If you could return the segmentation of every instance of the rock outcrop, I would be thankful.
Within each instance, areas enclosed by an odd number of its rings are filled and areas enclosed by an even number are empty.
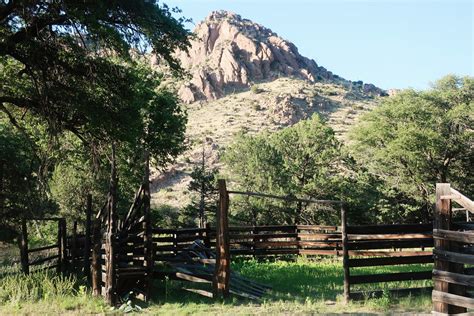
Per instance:
[[[300,55],[296,46],[292,43],[280,37],[268,28],[243,18],[239,15],[225,11],[214,11],[206,19],[197,25],[194,31],[195,37],[188,52],[176,52],[183,66],[191,75],[191,79],[182,85],[178,92],[183,102],[190,103],[200,100],[214,100],[233,92],[248,88],[254,83],[273,80],[279,77],[294,77],[311,81],[327,81],[337,83],[350,83],[320,66],[313,60]],[[363,85],[369,94],[382,95],[382,90],[372,85]]]

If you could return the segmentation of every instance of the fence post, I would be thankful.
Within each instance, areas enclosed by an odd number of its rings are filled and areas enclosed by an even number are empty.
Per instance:
[[[342,237],[343,255],[344,282],[344,303],[348,303],[350,299],[350,272],[348,263],[349,259],[348,245],[347,226],[347,217],[345,204],[341,201],[341,233]]]
[[[433,224],[435,229],[451,230],[451,199],[443,199],[440,197],[451,195],[451,188],[449,183],[436,183],[436,201],[434,219]],[[465,290],[465,288],[461,286],[438,280],[434,280],[434,290],[447,293],[462,295]],[[462,273],[463,269],[463,265],[452,263],[442,260],[435,255],[434,258],[434,268],[437,270],[452,272]],[[433,301],[434,312],[454,314],[467,312],[465,308],[452,305],[443,302]],[[451,251],[451,242],[443,239],[435,238],[434,243],[435,249],[438,250]]]
[[[72,234],[71,243],[71,254],[70,252],[71,258],[71,269],[72,271],[76,271],[77,265],[77,221],[74,221],[73,224]]]
[[[230,269],[229,235],[228,234],[228,219],[229,197],[226,187],[226,183],[224,179],[218,179],[219,197],[219,205],[217,213],[217,225],[216,248],[216,254],[217,254],[215,270],[213,278],[213,286],[216,297],[222,296],[227,297],[229,293]]]
[[[150,208],[150,200],[151,198],[150,193],[149,170],[149,155],[148,150],[145,154],[145,173],[143,185],[143,200],[144,223],[143,222],[144,228],[144,265],[146,268],[146,279],[144,280],[146,285],[145,296],[145,300],[150,300],[152,282],[153,266],[154,262],[153,255],[152,230]]]
[[[92,205],[92,195],[88,193],[87,197],[86,218],[85,226],[84,247],[84,252],[83,271],[89,283],[91,282],[91,268],[90,264],[91,246],[91,227]]]
[[[116,223],[117,219],[117,198],[118,180],[117,173],[115,144],[113,142],[112,147],[111,168],[110,185],[107,206],[107,217],[105,248],[105,269],[106,273],[105,284],[105,295],[107,303],[112,306],[116,303],[116,248],[116,237],[117,227]]]
[[[206,223],[205,228],[204,243],[205,247],[209,249],[211,248],[211,237],[210,239],[211,230],[210,223]]]
[[[451,200],[441,200],[441,195],[450,195],[450,185],[445,183],[438,183],[436,186],[436,201],[434,219],[433,224],[435,229],[449,229],[450,225],[450,218]],[[441,260],[434,255],[434,268],[438,270],[449,271],[449,262]],[[434,283],[434,290],[440,291],[445,293],[449,292],[449,284],[446,282],[435,280]],[[435,249],[440,250],[449,250],[449,241],[435,238],[434,243]],[[446,303],[434,301],[433,306],[435,312],[444,313],[448,313],[448,304]]]
[[[29,266],[28,245],[28,235],[27,228],[26,219],[22,219],[21,226],[21,233],[19,243],[20,248],[21,264],[22,272],[26,274],[29,274]]]
[[[66,222],[64,218],[62,218],[58,220],[58,254],[59,258],[58,259],[58,270],[61,274],[66,272],[67,261],[66,254],[67,256],[66,242],[67,242],[66,238],[67,234],[66,227]]]
[[[92,240],[93,244],[92,251],[92,259],[91,274],[93,293],[94,296],[100,296],[101,294],[102,271],[101,270],[101,242],[102,240],[100,224],[100,219],[95,219],[93,225],[93,233],[92,231],[93,236]]]

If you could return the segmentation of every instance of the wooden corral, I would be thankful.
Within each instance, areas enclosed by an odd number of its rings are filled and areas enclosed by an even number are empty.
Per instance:
[[[150,218],[150,191],[147,174],[129,211],[121,220],[117,215],[114,206],[116,200],[112,189],[106,203],[93,219],[91,196],[87,201],[85,230],[77,232],[77,223],[72,223],[70,237],[66,233],[66,221],[61,218],[40,219],[57,221],[58,233],[57,243],[34,249],[28,249],[27,219],[23,220],[20,242],[22,271],[29,274],[35,265],[43,265],[45,269],[55,269],[59,272],[80,272],[86,275],[91,282],[94,295],[102,295],[110,305],[116,304],[120,296],[133,290],[137,295],[147,301],[152,293],[151,283],[154,278],[170,278],[213,285],[212,292],[189,288],[185,290],[212,297],[227,297],[229,293],[258,300],[269,288],[244,278],[230,270],[231,259],[237,256],[248,256],[254,258],[269,256],[334,256],[342,259],[344,270],[344,301],[381,295],[382,291],[374,291],[370,293],[354,292],[351,288],[355,284],[434,279],[433,301],[435,313],[463,313],[474,306],[474,299],[468,298],[466,289],[474,284],[473,269],[463,267],[467,264],[473,264],[474,225],[467,223],[451,223],[451,201],[455,201],[466,209],[472,211],[474,203],[447,185],[438,185],[434,231],[432,223],[421,224],[373,225],[353,226],[347,216],[346,206],[342,201],[298,199],[251,192],[228,191],[224,180],[219,181],[220,200],[217,215],[217,227],[170,229],[153,227]],[[229,226],[228,217],[231,194],[242,194],[257,197],[331,204],[341,211],[341,224],[333,226],[309,225]],[[433,262],[433,245],[435,270],[426,271],[368,275],[357,273],[359,267],[421,264]],[[397,294],[416,293],[426,288],[393,289]],[[31,254],[38,252],[48,252],[43,257],[31,260]],[[172,270],[162,270],[165,265]]]

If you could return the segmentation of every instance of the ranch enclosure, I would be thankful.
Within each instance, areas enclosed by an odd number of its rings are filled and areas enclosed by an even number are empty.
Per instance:
[[[434,311],[438,313],[464,313],[473,306],[474,301],[470,296],[474,270],[468,266],[474,263],[471,245],[473,224],[469,222],[451,222],[451,200],[461,205],[457,210],[472,210],[472,201],[446,184],[438,184],[438,200],[434,223],[419,224],[369,225],[350,225],[344,203],[339,201],[310,201],[316,203],[328,203],[336,205],[340,212],[341,224],[336,226],[317,225],[228,226],[227,216],[232,194],[250,194],[267,198],[287,198],[247,192],[227,191],[224,181],[220,181],[220,201],[217,216],[218,227],[170,229],[154,227],[146,217],[147,201],[146,186],[142,186],[137,193],[135,201],[124,220],[118,220],[115,233],[108,233],[110,223],[104,216],[107,204],[96,216],[92,216],[91,202],[87,208],[87,220],[84,232],[77,232],[77,222],[72,224],[72,232],[67,235],[65,220],[60,218],[46,218],[41,220],[57,222],[57,243],[33,249],[28,248],[27,220],[22,222],[21,251],[21,264],[23,273],[33,273],[46,269],[53,269],[60,273],[84,273],[91,282],[94,295],[103,295],[110,304],[116,304],[121,296],[131,291],[138,297],[147,300],[153,293],[153,280],[176,280],[190,283],[184,290],[209,297],[226,297],[230,294],[249,299],[259,300],[272,287],[256,282],[230,271],[231,261],[252,260],[285,260],[301,256],[317,262],[321,257],[332,258],[342,263],[343,289],[340,294],[345,302],[383,297],[387,291],[395,297],[411,296],[433,291]],[[433,280],[435,286],[419,286],[422,280]],[[391,268],[380,274],[377,267]],[[403,287],[386,286],[381,283],[395,284]],[[209,284],[211,288],[203,288],[202,284]]]

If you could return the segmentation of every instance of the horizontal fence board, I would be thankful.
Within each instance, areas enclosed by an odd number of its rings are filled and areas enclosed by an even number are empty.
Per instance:
[[[416,248],[433,247],[433,239],[429,238],[422,238],[424,239],[404,240],[399,240],[377,241],[357,241],[351,242],[349,239],[348,246],[348,250],[364,250],[377,249],[400,248]]]
[[[51,249],[58,248],[58,244],[53,244],[55,245],[50,245],[36,248],[30,249],[28,249],[28,253],[41,252],[39,251],[49,250]]]
[[[433,263],[433,255],[423,255],[421,256],[410,256],[392,257],[372,258],[350,259],[349,258],[348,263],[349,267],[357,267],[378,266],[396,265],[407,264],[412,264]]]
[[[434,228],[433,233],[434,238],[452,241],[464,243],[467,243],[474,244],[474,233],[472,232],[462,232],[446,230],[439,229],[435,229]]]
[[[474,264],[474,256],[469,254],[465,254],[449,251],[434,249],[436,250],[433,250],[434,257],[435,259],[447,261],[456,263],[467,264]]]
[[[470,308],[474,308],[474,299],[462,296],[449,293],[441,292],[442,291],[433,290],[432,294],[432,298],[434,302],[435,301],[463,307]]]
[[[336,231],[340,230],[340,226],[324,225],[296,225],[296,228],[301,231],[302,230],[315,231],[313,230],[330,231]]]
[[[348,235],[348,239],[349,241],[358,240],[382,240],[380,241],[388,240],[392,240],[415,239],[427,239],[432,238],[432,234],[430,233],[423,234],[421,233],[414,233],[412,234],[350,234]]]
[[[430,224],[404,224],[382,225],[367,225],[351,226],[347,226],[347,234],[393,234],[416,233],[428,233],[432,231],[434,225]]]
[[[297,228],[296,227],[295,225],[269,225],[267,226],[230,226],[229,228],[229,232],[242,231],[246,231],[263,232],[265,231],[276,232],[280,231],[285,232],[295,232]]]
[[[331,256],[338,255],[342,255],[342,250],[340,249],[327,250],[319,249],[299,249],[299,254],[308,255],[333,255]]]
[[[254,234],[248,233],[250,234],[229,234],[229,236],[230,240],[251,239],[263,239],[282,238],[294,238],[298,237],[298,233],[286,233],[266,234]]]
[[[428,271],[411,272],[391,273],[378,274],[366,275],[360,275],[350,276],[349,280],[351,284],[378,283],[383,282],[401,281],[416,280],[423,280],[432,278],[432,270]]]
[[[434,287],[419,287],[417,288],[413,288],[391,289],[388,290],[391,296],[398,297],[403,297],[415,294],[428,293],[432,291]],[[372,290],[370,291],[355,291],[350,293],[350,299],[355,300],[364,300],[367,298],[379,298],[383,296],[386,292],[386,290]]]
[[[451,272],[434,269],[432,273],[433,273],[433,279],[436,280],[450,283],[474,287],[474,275],[470,275],[462,274]]]
[[[51,256],[43,258],[38,259],[31,262],[28,264],[31,266],[42,264],[49,261],[55,260],[59,258],[59,255],[53,255],[55,256]]]

